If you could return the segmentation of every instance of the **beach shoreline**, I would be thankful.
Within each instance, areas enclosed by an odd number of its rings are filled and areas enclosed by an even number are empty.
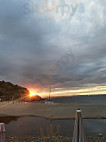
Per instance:
[[[30,116],[39,117],[49,119],[74,119],[75,117],[76,110],[79,108],[82,110],[82,115],[84,119],[106,119],[106,104],[60,104],[54,104],[36,103],[27,103],[21,102],[23,103],[15,102],[17,103],[9,102],[1,102],[0,105],[0,117],[7,116],[17,116],[15,117]]]

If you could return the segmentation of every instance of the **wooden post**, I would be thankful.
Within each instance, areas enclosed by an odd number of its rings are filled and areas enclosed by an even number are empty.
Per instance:
[[[84,129],[83,125],[83,121],[81,113],[81,110],[78,109],[76,112],[76,116],[75,121],[74,129],[72,142],[85,142]]]
[[[5,124],[4,123],[0,123],[0,142],[5,142]]]

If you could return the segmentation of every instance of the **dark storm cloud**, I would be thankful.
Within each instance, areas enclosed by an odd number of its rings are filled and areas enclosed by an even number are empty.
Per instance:
[[[45,18],[44,15],[40,15],[36,13],[30,13],[25,13],[26,9],[25,5],[28,1],[14,0],[9,1],[5,0],[1,0],[0,3],[0,75],[1,79],[3,79],[22,84],[40,84],[43,86],[47,85],[50,83],[55,86],[63,87],[67,88],[74,87],[81,87],[87,84],[100,84],[102,85],[106,83],[106,79],[105,75],[106,67],[105,63],[106,59],[105,57],[106,51],[106,40],[106,18],[105,16],[106,10],[104,6],[104,3],[98,0],[94,4],[87,1],[82,1],[77,10],[70,22],[66,19],[62,20],[56,17],[52,20]],[[93,12],[98,14],[96,15],[91,13]],[[101,12],[97,13],[98,9]]]

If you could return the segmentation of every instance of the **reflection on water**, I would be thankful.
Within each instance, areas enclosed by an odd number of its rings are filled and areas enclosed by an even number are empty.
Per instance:
[[[45,135],[47,135],[47,127],[52,123],[54,128],[53,128],[55,133],[56,129],[56,126],[59,125],[60,125],[60,135],[65,136],[72,137],[74,124],[74,120],[70,119],[71,120],[52,120],[36,117],[6,117],[2,117],[1,119],[0,117],[0,122],[2,122],[6,123],[6,135],[9,136],[27,136],[40,136],[40,128],[42,128],[46,131],[44,131]],[[85,135],[88,136],[96,136],[100,133],[103,133],[104,136],[106,136],[106,119],[102,120],[89,119],[85,119],[84,121]]]
[[[26,136],[24,137],[29,136],[40,136],[40,130],[41,126],[43,128],[47,128],[45,127],[49,126],[50,122],[50,120],[42,119],[44,118],[34,117],[22,117],[18,119],[17,122],[13,121],[6,125],[7,135],[8,136],[12,135],[15,136]]]

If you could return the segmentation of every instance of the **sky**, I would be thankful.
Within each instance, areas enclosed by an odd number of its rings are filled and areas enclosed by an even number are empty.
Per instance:
[[[48,96],[50,91],[52,96],[60,96],[83,95],[102,94],[106,94],[106,0],[40,0],[0,0],[0,80],[10,81],[11,82],[28,88],[29,90],[34,91],[38,94],[42,96]]]

